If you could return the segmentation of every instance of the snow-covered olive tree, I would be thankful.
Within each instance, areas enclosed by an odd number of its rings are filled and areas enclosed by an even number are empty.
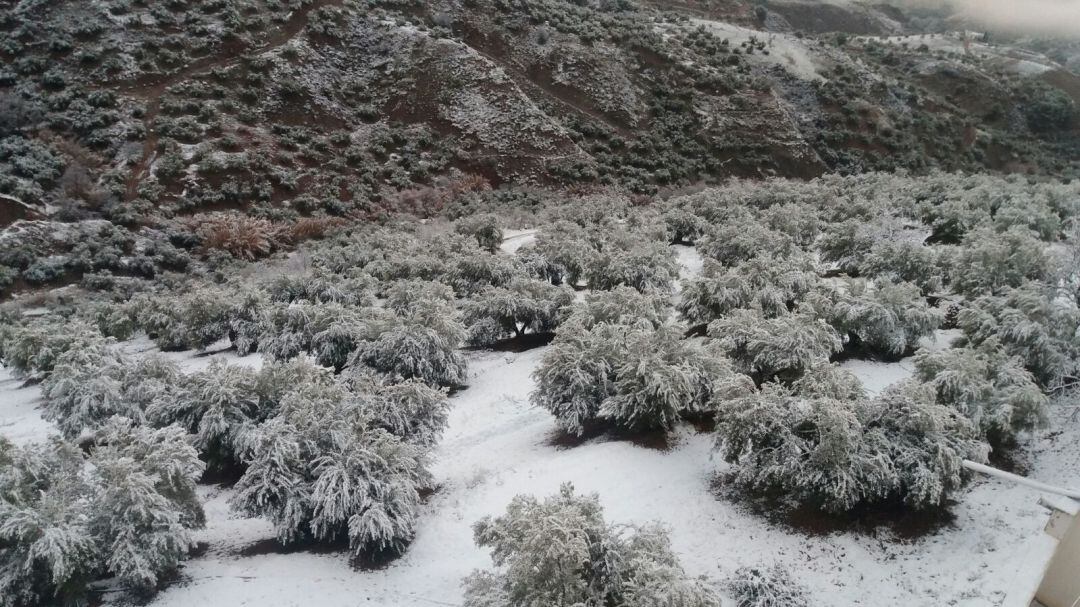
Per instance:
[[[1074,302],[1059,296],[1053,289],[1029,283],[1014,289],[1004,289],[1000,296],[988,295],[977,298],[961,308],[957,316],[957,325],[964,333],[964,342],[977,346],[993,339],[997,340],[1008,353],[1019,358],[1044,389],[1053,389],[1077,380],[1080,376],[1080,310]]]
[[[473,237],[481,249],[492,252],[497,250],[503,239],[503,233],[499,226],[499,218],[492,214],[486,213],[466,217],[458,220],[454,226],[457,233]]]
[[[510,607],[524,605],[615,605],[623,607],[719,607],[720,601],[703,580],[688,577],[672,551],[666,531],[656,523],[643,526],[612,525],[605,522],[598,497],[575,495],[572,485],[564,485],[558,494],[541,500],[522,494],[512,500],[504,516],[483,518],[473,526],[476,545],[490,548],[496,569],[488,571],[476,571],[465,579],[465,606],[470,607]]]
[[[889,387],[882,394],[860,406],[859,416],[868,439],[880,446],[883,460],[888,461],[893,479],[892,489],[882,488],[881,500],[896,500],[913,509],[945,506],[949,496],[961,486],[964,480],[963,459],[985,462],[989,449],[974,425],[955,409],[936,402],[933,389],[913,381],[904,381]]]
[[[987,294],[998,294],[1008,287],[1018,287],[1028,280],[1043,280],[1049,276],[1051,267],[1045,244],[1026,228],[1017,225],[999,233],[987,225],[969,232],[951,259],[948,274],[950,285],[955,292],[971,297]]]
[[[669,292],[678,274],[678,267],[669,246],[665,243],[653,241],[642,242],[634,240],[632,236],[626,234],[619,242],[607,241],[604,247],[592,254],[587,260],[584,270],[584,277],[592,290],[608,290],[621,285],[628,286],[644,293],[656,291],[661,292]]]
[[[900,239],[884,239],[875,241],[867,255],[862,260],[858,267],[858,275],[895,282],[909,282],[918,286],[922,294],[937,292],[943,288],[944,280],[944,270],[938,254],[935,249],[910,240]]]
[[[260,289],[254,288],[240,288],[229,301],[229,306],[226,314],[227,320],[227,335],[238,355],[244,356],[259,349],[259,338],[262,333],[264,324],[264,314],[269,304],[269,299],[266,293]]]
[[[783,495],[794,501],[832,512],[845,512],[861,506],[886,505],[899,502],[913,509],[940,507],[960,483],[963,458],[984,459],[986,451],[969,422],[954,410],[935,403],[933,392],[915,383],[900,384],[873,401],[843,400],[829,396],[805,396],[779,384],[769,383],[751,395],[723,403],[718,414],[718,446],[726,460],[734,465],[733,483],[753,494]]]
[[[469,332],[468,342],[473,345],[488,345],[510,337],[519,337],[526,333],[549,333],[555,330],[573,300],[573,292],[567,287],[554,286],[544,281],[516,279],[505,287],[491,287],[474,296],[464,307],[463,320]]]
[[[347,385],[353,396],[371,417],[373,424],[410,443],[426,448],[433,447],[438,441],[447,425],[450,406],[446,389],[434,388],[417,379],[402,380],[354,369],[345,379]]]
[[[86,430],[94,430],[113,416],[118,415],[140,422],[145,421],[145,411],[157,403],[170,402],[178,395],[184,379],[176,364],[160,356],[133,357],[122,355],[115,347],[102,343],[75,350],[71,350],[62,355],[52,373],[42,382],[42,393],[45,399],[44,416],[53,421],[67,438],[75,438]]]
[[[3,355],[3,364],[11,368],[16,376],[35,379],[43,378],[51,372],[62,354],[69,351],[92,347],[106,340],[97,329],[84,321],[63,319],[54,317],[47,317],[28,321],[5,332],[3,346],[0,350]]]
[[[808,607],[810,602],[805,589],[798,583],[787,569],[778,564],[771,567],[741,567],[727,581],[727,588],[734,599],[736,607]]]
[[[247,469],[238,482],[232,504],[238,510],[253,516],[265,516],[273,522],[280,542],[287,544],[305,540],[326,541],[347,537],[351,548],[358,555],[401,552],[414,536],[421,489],[430,485],[424,448],[392,434],[374,422],[371,414],[352,400],[342,383],[307,383],[285,396],[275,416],[245,435]]]
[[[1048,401],[1029,371],[1024,368],[1021,360],[1010,355],[994,337],[973,348],[957,348],[936,352],[921,350],[915,356],[916,377],[934,388],[938,402],[953,408],[971,421],[981,434],[994,446],[1007,446],[1013,442],[1018,432],[1035,428],[1044,423]]]
[[[590,429],[608,425],[618,429],[634,431],[671,428],[683,416],[712,412],[717,400],[739,394],[752,388],[749,378],[734,372],[730,361],[715,348],[694,340],[683,339],[681,330],[671,326],[655,328],[644,324],[620,325],[600,323],[587,330],[574,323],[554,341],[534,375],[538,385],[531,398],[534,404],[551,411],[562,429],[580,436]]]
[[[635,289],[625,286],[618,286],[611,290],[591,292],[586,295],[583,301],[575,303],[566,322],[567,326],[573,325],[573,330],[589,329],[601,323],[614,325],[637,326],[647,328],[658,328],[667,322],[670,316],[670,305],[668,298],[659,293],[642,293]]]
[[[733,266],[751,259],[763,253],[783,258],[795,251],[795,244],[791,237],[777,230],[772,229],[753,216],[749,211],[743,210],[731,215],[720,225],[714,227],[701,237],[697,245],[702,254],[726,266]]]
[[[361,343],[348,362],[350,366],[365,365],[380,372],[407,379],[417,378],[433,386],[451,386],[460,385],[465,381],[466,366],[465,359],[458,349],[466,337],[466,330],[457,318],[454,309],[445,302],[430,300],[416,305],[404,316],[398,318],[375,336]]]
[[[921,339],[931,335],[941,324],[942,316],[938,310],[930,307],[922,296],[918,287],[910,283],[870,282],[858,279],[846,282],[843,288],[835,290],[829,306],[825,310],[817,309],[838,332],[846,337],[847,347],[866,350],[876,355],[888,358],[899,358],[914,351]]]
[[[130,590],[152,591],[169,571],[174,570],[194,545],[190,530],[202,525],[205,519],[195,493],[195,483],[204,468],[182,428],[170,427],[156,430],[132,424],[129,420],[114,418],[99,433],[88,454],[74,444],[54,439],[46,443],[16,447],[0,437],[0,595],[5,605],[21,606],[76,603],[84,600],[88,584],[102,577],[114,577]]]
[[[692,325],[706,324],[740,308],[752,308],[760,310],[765,316],[774,317],[785,314],[794,307],[796,302],[819,282],[813,263],[806,257],[777,258],[767,255],[761,255],[732,267],[724,267],[714,261],[706,260],[701,274],[685,283],[677,308],[684,319]]]
[[[385,304],[387,308],[400,315],[404,315],[412,311],[418,303],[428,300],[447,302],[453,302],[455,298],[454,290],[444,283],[424,280],[412,279],[395,281],[386,290],[386,297]]]
[[[581,436],[598,418],[601,405],[608,397],[614,395],[615,372],[623,354],[626,329],[615,325],[601,324],[587,331],[566,331],[557,338],[545,354],[540,365],[534,373],[536,388],[531,397],[532,403],[551,412],[561,429]]]
[[[708,230],[708,222],[703,218],[688,209],[677,207],[672,207],[664,211],[662,217],[672,244],[682,244],[691,245]]]
[[[220,359],[214,359],[206,369],[187,376],[179,390],[169,398],[157,399],[146,410],[147,419],[155,426],[176,424],[194,435],[193,441],[212,468],[227,467],[236,462],[236,443],[238,436],[265,417],[258,391],[258,372],[246,366],[229,364]]]
[[[536,259],[531,263],[535,267],[541,267],[554,284],[577,285],[584,275],[586,266],[594,250],[586,232],[581,226],[565,221],[558,221],[541,229],[536,238],[534,244],[528,246],[528,250],[519,250],[518,254],[534,252],[545,261],[541,264]]]
[[[711,414],[719,401],[751,392],[753,385],[748,377],[734,372],[731,363],[713,344],[705,345],[699,340],[682,339],[682,330],[674,327],[664,327],[654,331],[640,330],[630,332],[622,344],[621,354],[615,361],[613,391],[600,405],[599,417],[619,428],[633,431],[656,429],[670,430],[682,416]]]
[[[474,249],[454,256],[446,273],[436,277],[453,287],[456,294],[463,297],[478,293],[490,287],[506,286],[514,280],[527,275],[524,267],[515,257],[500,255],[491,255]]]
[[[708,333],[737,364],[737,369],[764,380],[774,377],[794,378],[801,374],[805,369],[828,358],[842,350],[842,340],[835,330],[822,320],[805,313],[786,314],[775,318],[766,318],[756,310],[738,310],[709,324]]]

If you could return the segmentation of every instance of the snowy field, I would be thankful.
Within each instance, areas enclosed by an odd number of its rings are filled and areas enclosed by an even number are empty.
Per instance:
[[[815,605],[830,606],[955,606],[1025,605],[1055,544],[1042,530],[1048,515],[1037,503],[1040,494],[1009,484],[979,478],[958,496],[951,525],[914,541],[893,537],[888,531],[810,533],[775,524],[714,492],[713,480],[726,466],[712,451],[713,437],[688,425],[676,431],[666,450],[599,438],[574,446],[556,445],[554,417],[529,404],[532,378],[546,347],[520,353],[469,352],[469,388],[454,394],[449,426],[435,455],[433,470],[439,488],[424,505],[415,539],[404,556],[377,570],[355,570],[344,553],[283,552],[271,547],[272,527],[266,520],[237,518],[228,510],[229,487],[203,486],[208,523],[196,536],[208,549],[182,566],[180,579],[151,600],[150,606],[234,605],[281,607],[298,605],[399,607],[461,604],[461,578],[476,568],[490,567],[489,554],[473,545],[471,524],[483,516],[501,514],[512,497],[519,493],[550,494],[568,480],[581,492],[598,492],[611,523],[661,521],[670,529],[673,546],[689,573],[705,575],[717,583],[743,565],[786,564],[809,589]],[[1054,436],[1042,432],[1031,439],[1031,476],[1049,483],[1080,486],[1080,435],[1074,422]],[[44,438],[51,428],[39,415],[40,391],[0,372],[0,434],[18,443]],[[844,365],[858,375],[872,393],[911,374],[909,361],[887,364],[851,361]],[[691,249],[678,246],[677,255],[686,276],[700,269],[700,257]],[[172,353],[188,370],[204,367],[215,354]],[[504,248],[509,253],[535,236],[534,230],[515,233]],[[137,339],[124,345],[132,353],[155,350],[149,340]],[[218,353],[242,364],[261,365],[258,355],[237,359],[232,353]],[[946,347],[951,334],[945,333],[931,347]],[[106,605],[118,599],[106,595]]]

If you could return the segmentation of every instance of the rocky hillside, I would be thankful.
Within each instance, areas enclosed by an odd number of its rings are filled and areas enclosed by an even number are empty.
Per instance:
[[[406,206],[438,206],[444,197],[423,194],[424,186],[466,190],[486,184],[621,186],[642,194],[735,176],[797,176],[885,169],[985,170],[1071,177],[1080,171],[1080,81],[1059,50],[946,31],[949,23],[885,6],[845,1],[774,0],[766,4],[730,0],[62,0],[7,0],[0,25],[0,224],[43,215],[66,219],[100,216],[128,226],[213,210],[240,209],[272,220],[307,215],[366,216]]]

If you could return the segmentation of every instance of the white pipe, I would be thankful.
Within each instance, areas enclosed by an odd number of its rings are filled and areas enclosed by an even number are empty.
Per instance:
[[[1076,500],[1080,500],[1080,490],[1058,487],[1037,481],[989,466],[968,460],[963,460],[962,464],[966,468],[970,470],[998,478],[1010,481],[1042,491],[1064,496]]]

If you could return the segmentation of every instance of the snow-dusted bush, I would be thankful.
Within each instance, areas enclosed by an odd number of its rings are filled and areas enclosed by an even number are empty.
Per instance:
[[[154,400],[146,411],[146,417],[154,426],[178,425],[194,435],[193,442],[212,467],[227,466],[235,462],[237,445],[240,435],[266,416],[258,391],[258,372],[242,365],[230,365],[216,358],[206,369],[192,374],[184,378],[182,385],[170,398]]]
[[[195,496],[195,482],[204,467],[181,429],[173,427],[153,430],[116,417],[99,433],[99,442],[91,447],[89,456],[75,445],[57,440],[17,448],[0,438],[0,595],[5,605],[69,604],[84,601],[88,583],[102,577],[116,577],[122,585],[145,592],[154,589],[165,574],[174,569],[194,544],[189,530],[204,524],[202,509]]]
[[[370,291],[374,285],[374,279],[365,273],[354,277],[346,277],[318,272],[303,274],[281,274],[267,281],[263,286],[273,301],[289,303],[300,301],[315,303],[336,303],[348,305],[368,305],[371,301]]]
[[[11,368],[16,376],[37,379],[48,375],[61,357],[66,352],[95,346],[110,341],[103,337],[97,329],[84,321],[51,317],[28,321],[3,333],[4,342],[0,351],[3,355],[3,364]]]
[[[424,447],[432,447],[437,443],[448,423],[449,403],[446,389],[435,389],[416,379],[402,380],[380,376],[367,372],[355,372],[346,378],[346,384],[366,412],[372,416],[372,424],[412,444]]]
[[[315,322],[320,306],[311,304],[279,304],[269,304],[265,311],[261,330],[258,337],[259,351],[271,359],[280,361],[289,360],[310,350],[312,339],[316,330]]]
[[[1027,283],[1022,288],[1004,289],[1000,296],[982,296],[962,307],[957,315],[957,326],[964,331],[964,340],[971,345],[979,345],[993,339],[997,339],[1008,353],[1019,358],[1044,388],[1052,389],[1080,377],[1080,311],[1075,303],[1056,295],[1054,290]]]
[[[698,340],[682,340],[682,331],[673,327],[665,327],[654,331],[631,331],[621,345],[621,355],[615,360],[614,381],[611,394],[600,404],[599,417],[618,427],[633,431],[655,429],[670,430],[683,415],[699,415],[713,412],[718,401],[738,396],[753,390],[753,385],[748,377],[734,372],[730,361],[713,347],[704,345]]]
[[[350,365],[363,364],[383,373],[409,378],[417,378],[433,386],[453,386],[462,384],[466,377],[466,362],[458,348],[464,339],[464,329],[449,335],[422,323],[405,322],[382,333],[376,338],[361,344],[350,360]]]
[[[204,350],[212,344],[230,336],[230,320],[231,298],[225,293],[217,289],[198,288],[175,299],[173,303],[174,308],[180,316],[181,331],[183,344],[186,348]]]
[[[949,495],[961,486],[964,480],[963,459],[985,462],[989,448],[980,438],[976,426],[954,409],[936,402],[933,389],[913,381],[905,381],[893,385],[860,408],[859,416],[868,437],[874,436],[890,466],[894,478],[891,493],[883,494],[885,499],[895,499],[914,509],[944,506]]]
[[[574,298],[573,293],[568,287],[555,286],[543,281],[518,279],[503,287],[491,287],[478,294],[465,304],[462,319],[469,331],[468,342],[473,345],[488,345],[505,338],[518,337],[526,333],[549,333],[555,330]]]
[[[230,300],[227,315],[228,336],[238,355],[244,356],[259,349],[259,339],[263,329],[265,311],[268,305],[268,299],[265,292],[259,289],[251,288],[241,288]]]
[[[108,549],[105,564],[107,570],[125,584],[145,590],[154,588],[164,573],[173,570],[194,544],[188,529],[203,526],[205,519],[194,485],[205,467],[182,429],[173,426],[157,429],[142,427],[122,418],[115,418],[97,434],[98,445],[92,449],[90,462],[100,483],[92,510],[95,520],[89,525]]]
[[[454,301],[455,297],[453,289],[440,282],[413,279],[395,281],[386,291],[386,299],[385,304],[387,308],[400,315],[405,315],[412,311],[417,304],[426,300],[449,302]]]
[[[726,266],[733,266],[751,259],[762,254],[784,257],[792,253],[795,247],[791,237],[762,223],[746,210],[742,210],[725,219],[724,223],[711,229],[698,241],[697,248],[702,254]]]
[[[111,337],[119,341],[125,341],[131,338],[137,328],[136,321],[132,310],[128,305],[105,302],[92,305],[84,313],[86,318],[96,326],[101,334],[107,337]]]
[[[138,295],[129,302],[136,320],[136,324],[164,351],[173,351],[185,349],[187,336],[182,321],[179,308],[172,298],[160,296]]]
[[[642,243],[633,241],[634,237],[626,234],[623,241],[617,243],[610,241],[599,251],[594,253],[587,259],[583,274],[591,289],[598,290],[609,290],[619,286],[629,286],[643,293],[654,292],[668,293],[678,275],[678,267],[670,247],[664,243],[654,241]]]
[[[734,483],[750,492],[768,494],[776,493],[832,511],[845,511],[855,507],[891,484],[891,478],[884,462],[877,457],[878,453],[866,440],[853,403],[826,397],[809,398],[798,396],[779,384],[766,383],[759,392],[723,403],[718,414],[718,445],[726,461],[734,465]]]
[[[800,298],[819,282],[813,263],[806,257],[777,258],[764,254],[730,268],[726,268],[711,260],[706,260],[701,274],[685,283],[677,308],[684,319],[693,325],[706,324],[739,308],[756,308],[769,318],[786,314]]]
[[[859,219],[847,219],[826,225],[816,244],[821,260],[826,263],[836,264],[839,270],[850,275],[858,275],[866,257],[880,238],[881,227]]]
[[[750,373],[761,379],[766,379],[777,376],[797,376],[810,366],[826,360],[833,354],[840,352],[843,347],[841,338],[835,330],[822,320],[808,314],[800,313],[783,315],[775,318],[766,318],[760,312],[752,310],[737,310],[732,313],[709,324],[708,333],[738,365],[740,371]]]
[[[564,332],[553,342],[533,376],[537,386],[531,397],[533,404],[546,409],[554,415],[559,426],[569,432],[580,435],[597,419],[602,402],[614,394],[615,373],[623,354],[626,328],[607,324],[600,324],[590,330],[582,331],[573,330]]]
[[[858,274],[868,277],[874,277],[894,282],[908,282],[916,284],[923,294],[939,291],[943,287],[944,273],[935,250],[922,244],[905,240],[882,239],[876,241],[858,266]]]
[[[505,515],[495,518],[485,518],[473,525],[476,544],[491,549],[496,570],[476,571],[464,580],[466,607],[511,607],[521,605],[617,605],[621,607],[719,607],[720,602],[703,580],[687,577],[672,550],[666,531],[656,523],[643,526],[611,525],[605,522],[597,495],[578,496],[571,485],[564,485],[558,494],[541,501],[532,496],[520,495],[512,500]]]
[[[491,255],[474,250],[456,256],[445,274],[433,278],[447,282],[459,296],[466,296],[478,293],[489,287],[506,286],[516,278],[525,276],[525,269],[515,257],[499,255]]]
[[[84,347],[70,350],[59,356],[51,374],[43,382],[42,391],[45,401],[43,417],[54,421],[66,438],[75,438],[86,428],[94,428],[116,414],[135,419],[141,419],[143,411],[125,397],[122,377],[127,373],[129,362],[106,342],[95,342]]]
[[[1013,441],[1017,432],[1033,429],[1044,423],[1048,401],[1031,374],[1024,368],[1021,360],[1008,354],[994,337],[973,348],[957,348],[936,352],[921,350],[915,356],[916,378],[933,386],[939,403],[952,407],[970,420],[984,437],[995,446],[1007,445]]]
[[[799,396],[810,398],[830,398],[842,401],[855,401],[865,399],[865,390],[860,380],[851,372],[833,363],[822,362],[809,368],[796,380],[791,385],[792,392]]]
[[[663,212],[663,219],[669,234],[670,242],[674,244],[684,244],[691,245],[707,231],[709,225],[706,220],[689,210],[677,207],[672,207]]]
[[[567,284],[571,286],[577,285],[584,274],[586,265],[594,250],[585,231],[581,226],[565,221],[561,221],[543,227],[537,235],[535,243],[518,251],[518,256],[533,250],[547,262],[542,265],[554,284]]]
[[[0,519],[0,591],[4,604],[16,607],[46,604],[50,602],[66,603],[82,599],[87,585],[100,574],[103,558],[96,539],[84,520],[89,516],[85,499],[92,489],[84,474],[84,456],[76,445],[54,440],[48,443],[16,447],[0,436]]]
[[[809,204],[794,202],[772,205],[760,213],[761,219],[766,226],[787,236],[799,247],[808,247],[814,243],[821,231],[821,221],[816,210]]]
[[[758,567],[743,567],[737,570],[727,582],[727,588],[734,599],[736,607],[807,607],[810,603],[805,589],[797,582],[786,568],[778,564],[768,568]]]
[[[363,341],[372,339],[388,328],[395,325],[393,315],[386,311],[374,308],[357,308],[336,303],[319,304],[307,303],[281,304],[269,304],[262,318],[262,329],[258,339],[260,351],[272,359],[280,361],[291,359],[305,353],[312,355],[321,365],[341,370]]]
[[[448,303],[437,300],[422,300],[414,304],[405,315],[387,319],[380,318],[370,337],[360,343],[349,359],[349,366],[364,365],[382,373],[407,379],[417,378],[433,386],[453,386],[462,384],[466,376],[466,365],[464,357],[458,349],[466,338],[467,334],[454,309]]]
[[[913,383],[899,384],[874,401],[842,400],[829,396],[805,396],[779,384],[769,383],[750,396],[723,402],[718,415],[718,446],[727,462],[734,464],[733,483],[754,494],[785,495],[788,499],[834,512],[849,511],[857,507],[901,502],[914,510],[942,506],[948,494],[961,485],[961,463],[964,458],[984,459],[986,452],[969,422],[950,408],[935,404],[933,392]]]
[[[556,417],[558,425],[568,432],[579,435],[600,424],[609,424],[617,428],[635,431],[658,428],[670,429],[681,416],[711,412],[717,399],[731,396],[749,388],[749,379],[733,372],[729,361],[714,349],[694,340],[682,339],[681,331],[674,327],[653,328],[641,323],[624,326],[602,323],[586,329],[575,323],[556,339],[534,374],[537,386],[531,397],[534,404],[548,410]]]
[[[365,409],[354,405],[344,387],[336,382],[303,384],[284,398],[275,416],[246,435],[247,470],[237,484],[232,506],[250,515],[268,517],[274,524],[279,541],[288,544],[307,539],[326,541],[348,536],[351,549],[358,554],[402,551],[413,537],[422,488],[429,485],[425,449],[400,438],[377,425]]]
[[[826,310],[818,310],[836,330],[847,338],[848,346],[867,350],[878,355],[890,358],[898,358],[914,350],[922,338],[932,335],[941,324],[942,316],[939,311],[929,306],[923,298],[918,287],[910,283],[869,282],[862,280],[853,280],[846,283],[845,288],[836,290]]]
[[[481,249],[491,252],[495,252],[503,241],[503,233],[499,226],[499,221],[497,217],[491,214],[481,214],[459,219],[454,226],[457,233],[473,237]]]
[[[1048,277],[1050,270],[1050,261],[1045,249],[1045,243],[1039,240],[1034,233],[1024,227],[1014,226],[1000,233],[988,226],[983,226],[968,233],[962,244],[952,257],[949,272],[950,285],[954,291],[971,297],[987,294],[997,294],[1009,287],[1018,287],[1028,280],[1042,280]]]
[[[670,304],[667,297],[660,293],[643,293],[628,286],[620,286],[608,291],[589,292],[582,301],[574,304],[565,325],[572,325],[575,329],[590,329],[599,324],[604,323],[608,324],[658,328],[668,321],[670,314]]]

